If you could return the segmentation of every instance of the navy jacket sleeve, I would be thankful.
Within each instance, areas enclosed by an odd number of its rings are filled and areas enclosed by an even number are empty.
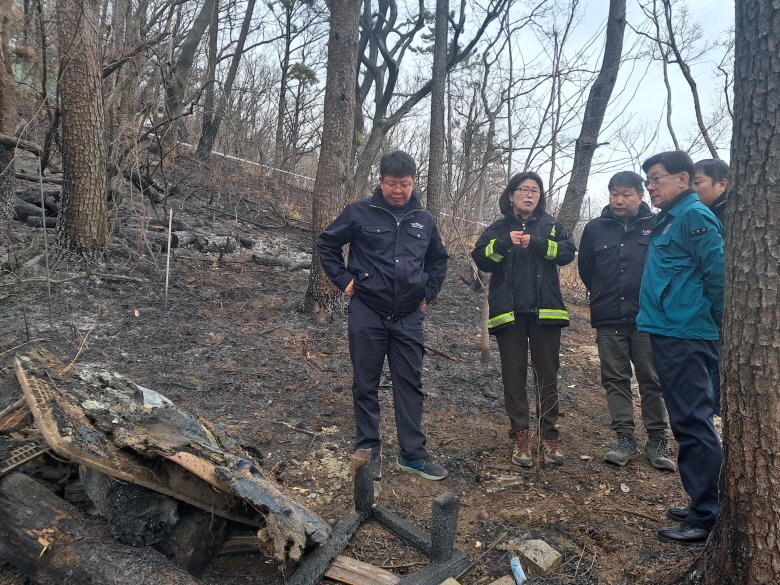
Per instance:
[[[586,225],[581,238],[578,257],[578,269],[580,277],[588,290],[591,290],[591,286],[595,267],[595,259],[592,248],[592,235],[588,225]]]
[[[357,224],[353,221],[349,205],[343,212],[321,233],[318,239],[317,248],[321,264],[327,276],[336,287],[343,291],[354,277],[346,268],[343,253],[343,247],[353,239]]]
[[[449,256],[442,242],[437,226],[434,224],[429,246],[425,256],[424,269],[428,276],[425,291],[425,298],[426,302],[430,302],[437,297],[441,288],[446,275]]]

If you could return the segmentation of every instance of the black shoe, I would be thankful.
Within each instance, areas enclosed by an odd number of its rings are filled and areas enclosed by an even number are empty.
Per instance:
[[[706,541],[709,534],[709,530],[693,526],[684,521],[677,525],[662,528],[657,532],[657,536],[660,541],[667,542],[671,542],[681,544],[689,544],[702,543]]]
[[[686,507],[681,506],[677,507],[673,507],[666,510],[666,516],[670,519],[674,521],[681,522],[686,520],[690,511],[689,507],[685,506]]]

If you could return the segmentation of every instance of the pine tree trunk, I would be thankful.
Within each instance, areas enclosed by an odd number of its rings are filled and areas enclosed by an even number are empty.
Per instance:
[[[63,168],[62,210],[57,229],[57,257],[74,256],[89,259],[96,259],[102,256],[108,241],[106,178],[107,155],[106,128],[102,88],[102,40],[100,34],[100,10],[102,3],[98,0],[57,0],[60,61],[60,89],[61,97]]]
[[[343,207],[350,191],[351,167],[351,150],[355,103],[355,74],[357,67],[358,22],[361,6],[361,0],[330,0],[330,29],[322,143],[314,187],[312,225],[313,244],[312,267],[305,302],[306,309],[310,311],[324,311],[330,316],[342,312],[344,307],[343,294],[329,282],[322,269],[316,249],[317,238],[324,228],[333,220]]]
[[[13,135],[16,116],[16,110],[14,97],[15,91],[15,83],[11,72],[9,48],[11,2],[7,0],[0,0],[0,134]],[[0,144],[0,245],[4,245],[8,226],[11,218],[15,188],[14,161],[15,148]]]
[[[780,582],[780,501],[777,496],[780,474],[777,455],[780,450],[780,313],[778,267],[780,263],[780,114],[780,99],[777,88],[780,82],[780,3],[761,0],[741,0],[736,7],[734,110],[735,114],[731,156],[732,186],[727,210],[726,255],[726,298],[724,319],[722,363],[722,403],[724,430],[726,504],[707,544],[705,557],[693,570],[704,571],[704,582],[710,585],[768,585]]]

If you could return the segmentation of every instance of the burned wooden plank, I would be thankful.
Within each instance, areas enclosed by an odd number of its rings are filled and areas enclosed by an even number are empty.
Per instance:
[[[453,492],[446,492],[433,500],[432,507],[431,532],[431,559],[433,563],[442,563],[448,561],[453,555],[459,509],[459,497]]]
[[[394,534],[398,536],[430,557],[432,552],[430,535],[386,508],[379,506],[373,507],[372,519]]]
[[[352,512],[340,518],[334,526],[329,540],[307,555],[288,581],[286,585],[314,585],[320,580],[332,562],[344,549],[362,523],[362,515],[357,512]]]
[[[424,567],[418,571],[402,578],[398,585],[439,585],[444,582],[447,578],[456,576],[469,565],[469,560],[460,550],[454,550],[452,556],[448,561],[441,563],[432,563]]]
[[[121,585],[196,585],[198,581],[150,547],[133,547],[122,544],[113,539],[102,521],[85,515],[24,474],[14,472],[0,479],[0,556],[24,572],[41,585],[55,585],[85,583],[115,583]]]
[[[324,576],[330,579],[353,585],[397,585],[401,579],[401,577],[379,567],[341,555],[336,557],[331,565],[325,573]]]

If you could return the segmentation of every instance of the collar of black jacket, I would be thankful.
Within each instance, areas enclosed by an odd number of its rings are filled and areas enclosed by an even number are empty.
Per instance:
[[[713,210],[717,209],[726,204],[728,199],[728,190],[719,196],[709,207]]]
[[[635,215],[630,218],[628,224],[640,218],[650,217],[653,215],[652,211],[646,202],[642,201]],[[617,221],[621,221],[620,219],[615,217],[609,205],[606,205],[603,209],[600,217],[604,219],[612,219]]]
[[[371,204],[385,208],[391,212],[394,208],[386,201],[382,193],[381,187],[377,186],[374,191],[371,198]],[[419,209],[423,207],[421,200],[417,192],[413,189],[410,199],[408,203],[409,209]]]

